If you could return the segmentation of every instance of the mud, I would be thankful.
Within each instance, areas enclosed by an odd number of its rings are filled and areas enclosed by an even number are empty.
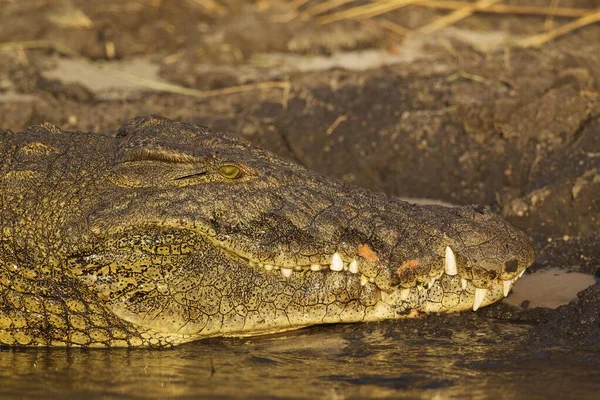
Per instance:
[[[195,0],[0,2],[0,42],[40,41],[35,49],[0,46],[0,127],[17,131],[44,120],[72,130],[114,131],[123,121],[134,116],[155,113],[208,126],[214,130],[231,131],[317,171],[363,187],[405,197],[420,197],[457,204],[486,204],[533,237],[538,255],[530,273],[550,268],[593,275],[600,269],[600,25],[591,25],[536,48],[521,48],[511,45],[515,40],[567,21],[558,17],[477,14],[435,34],[402,36],[385,29],[377,19],[320,24],[316,14],[302,20],[285,1],[223,1],[226,10],[205,8]],[[417,388],[416,394],[436,387],[449,397],[464,394],[465,384],[491,370],[507,379],[523,371],[536,378],[554,369],[559,361],[593,381],[589,366],[600,362],[600,284],[572,295],[574,300],[556,309],[499,304],[471,313],[381,324],[316,328],[290,336],[308,348],[261,356],[279,339],[257,339],[245,348],[242,342],[210,341],[193,350],[181,350],[181,356],[216,354],[236,366],[231,354],[256,352],[257,362],[286,368],[294,362],[306,363],[320,337],[342,336],[345,344],[327,360],[332,371],[310,381],[323,390],[323,381],[344,397],[376,386],[383,396]],[[363,360],[369,366],[377,351],[390,351],[390,339],[405,346],[470,346],[464,337],[476,340],[479,346],[461,361],[454,352],[442,352],[441,359],[452,361],[465,375],[447,378],[381,369],[381,374],[361,374],[339,367],[340,360]],[[211,90],[268,81],[284,81],[290,84],[289,94],[278,88],[203,97],[185,96],[137,85],[126,74],[203,90]],[[409,7],[386,14],[385,18],[407,28],[421,27],[447,12],[429,8]],[[118,353],[105,363],[96,356],[83,356],[98,374],[111,364],[139,356]],[[596,0],[564,0],[560,7],[597,8]],[[227,391],[197,392],[169,381],[181,394],[228,395]],[[45,355],[26,354],[25,358],[53,368]],[[65,352],[61,369],[82,364]],[[552,1],[511,1],[511,4],[549,6]],[[81,59],[57,47],[57,43],[87,58]],[[272,395],[292,396],[282,385]],[[311,1],[299,11],[306,13],[320,2]],[[586,385],[582,398],[600,389]],[[423,353],[409,352],[416,366]],[[26,360],[20,377],[32,373]],[[485,332],[487,339],[477,338],[476,332]],[[577,382],[570,374],[566,381]]]

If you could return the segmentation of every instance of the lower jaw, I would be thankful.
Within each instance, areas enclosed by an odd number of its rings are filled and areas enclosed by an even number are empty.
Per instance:
[[[468,280],[465,287],[458,276],[443,275],[429,286],[418,285],[409,289],[395,289],[390,292],[381,291],[373,282],[362,283],[361,288],[361,298],[356,298],[334,301],[329,304],[299,306],[290,304],[285,310],[263,307],[254,312],[249,313],[245,318],[222,316],[199,326],[188,325],[177,334],[172,335],[167,332],[156,332],[159,336],[168,337],[168,343],[177,344],[215,336],[231,336],[238,337],[271,334],[293,330],[312,325],[336,323],[348,323],[413,318],[432,313],[446,313],[473,310],[476,288]],[[481,307],[491,304],[503,298],[503,285],[499,282],[487,291],[481,303]],[[352,284],[357,285],[361,284],[358,277],[354,277]]]
[[[288,308],[285,314],[274,312],[266,320],[259,321],[252,318],[245,321],[243,327],[226,324],[232,329],[214,329],[192,335],[197,339],[214,336],[231,336],[238,337],[271,334],[289,331],[313,325],[337,323],[349,323],[412,318],[422,317],[426,314],[437,313],[448,313],[472,310],[475,297],[475,287],[469,283],[464,290],[460,283],[454,286],[453,277],[442,277],[430,288],[423,286],[417,286],[410,289],[407,295],[399,290],[395,290],[390,293],[381,291],[372,283],[363,286],[363,290],[370,291],[370,305],[364,305],[360,299],[354,299],[344,302],[336,301],[331,304],[293,308]],[[494,303],[503,298],[503,288],[501,283],[488,290],[481,307]],[[267,316],[268,312],[261,311],[263,316]]]
[[[444,275],[429,287],[420,285],[405,290],[395,290],[389,293],[381,291],[381,300],[372,311],[365,320],[399,319],[420,317],[426,314],[471,311],[494,303],[505,297],[503,284],[499,282],[490,289],[485,289],[483,298],[478,298],[481,294],[476,295],[477,288],[468,281],[463,289],[464,283],[457,277],[452,277]]]
[[[448,313],[472,310],[476,288],[470,284],[463,290],[460,286],[455,290],[455,295],[445,294],[440,301],[437,293],[445,282],[443,278],[431,288],[420,286],[412,287],[406,299],[400,299],[401,294],[399,290],[388,293],[376,289],[379,299],[369,306],[359,305],[359,300],[355,300],[345,303],[336,302],[327,306],[323,305],[313,308],[309,314],[300,315],[292,312],[287,315],[284,321],[272,320],[268,327],[247,323],[244,330],[219,331],[207,336],[218,336],[241,337],[281,333],[314,325],[338,323],[347,323],[368,322],[395,319],[419,318],[427,314],[438,313]],[[482,307],[493,303],[503,298],[502,284],[494,286],[483,301]],[[201,334],[198,339],[206,336]]]

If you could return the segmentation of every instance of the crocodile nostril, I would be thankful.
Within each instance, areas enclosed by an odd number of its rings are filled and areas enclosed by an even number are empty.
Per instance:
[[[481,205],[478,205],[473,208],[473,211],[479,214],[484,215],[486,214],[486,209],[485,207]]]
[[[486,207],[481,205],[471,205],[467,206],[457,207],[450,211],[466,219],[478,222],[484,222],[489,220],[493,220],[498,217]]]
[[[516,259],[512,259],[512,260],[507,261],[504,263],[505,271],[510,273],[519,271],[518,270],[518,262]]]

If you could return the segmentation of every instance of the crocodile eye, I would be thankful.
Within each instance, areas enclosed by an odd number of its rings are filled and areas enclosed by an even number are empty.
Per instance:
[[[235,165],[227,164],[229,165],[223,165],[219,167],[219,173],[226,178],[230,179],[234,179],[239,178],[242,174],[240,168]]]

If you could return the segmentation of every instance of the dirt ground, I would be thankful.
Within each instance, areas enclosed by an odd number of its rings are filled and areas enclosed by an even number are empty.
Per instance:
[[[279,154],[325,174],[367,188],[399,196],[437,199],[457,204],[480,203],[490,207],[533,237],[538,255],[531,272],[550,267],[592,275],[600,269],[600,23],[592,23],[553,37],[554,29],[588,18],[599,21],[597,0],[517,0],[491,4],[490,9],[450,22],[442,19],[456,11],[432,1],[423,1],[377,15],[355,13],[358,7],[373,7],[373,1],[333,1],[141,0],[124,2],[115,0],[74,1],[0,0],[0,128],[17,131],[44,120],[70,130],[113,131],[125,120],[138,115],[157,114],[239,134]],[[557,343],[584,348],[600,341],[600,287],[597,283],[579,294],[579,299],[555,310],[545,308],[521,309],[502,304],[479,311],[482,316],[538,323],[530,339],[547,347]]]

